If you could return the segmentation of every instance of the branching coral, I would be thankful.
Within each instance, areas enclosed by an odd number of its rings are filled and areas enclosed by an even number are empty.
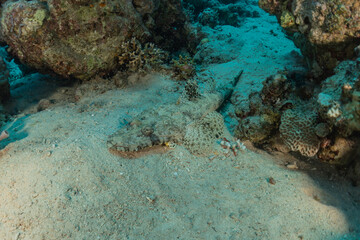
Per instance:
[[[134,38],[133,37],[130,41],[126,42],[121,45],[120,55],[118,57],[119,63],[121,67],[125,70],[132,72],[146,72],[157,68],[167,60],[168,56],[167,52],[164,51],[158,48],[152,43],[147,43],[142,47],[141,43]]]

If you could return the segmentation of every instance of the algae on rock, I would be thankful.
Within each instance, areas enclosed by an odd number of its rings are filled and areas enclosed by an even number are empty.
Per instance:
[[[190,38],[190,29],[187,24],[185,14],[183,13],[180,0],[160,0],[132,1],[122,0],[103,3],[96,3],[90,0],[79,1],[65,0],[21,1],[8,1],[2,6],[1,29],[1,41],[7,43],[10,47],[11,53],[17,57],[23,63],[42,72],[52,72],[67,78],[75,78],[85,80],[97,75],[104,75],[116,72],[120,66],[117,59],[121,52],[121,45],[135,37],[142,44],[152,42],[164,49],[176,51],[181,48],[190,48],[191,42],[194,38]]]

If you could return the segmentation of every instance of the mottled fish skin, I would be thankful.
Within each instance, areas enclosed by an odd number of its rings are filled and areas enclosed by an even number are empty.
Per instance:
[[[229,98],[234,87],[241,75],[242,70],[237,77],[229,81],[218,81],[219,83],[213,93],[208,93],[204,94],[198,99],[194,101],[185,101],[180,104],[174,103],[146,110],[139,114],[131,123],[109,136],[107,143],[110,152],[122,155],[125,153],[137,152],[154,146],[158,146],[170,142],[177,143],[181,143],[184,137],[186,127],[191,123],[204,117],[210,112],[214,111],[221,106],[225,99]]]
[[[195,101],[189,101],[179,104],[169,104],[142,112],[136,119],[110,136],[107,143],[109,149],[113,152],[119,151],[124,152],[138,151],[150,147],[164,144],[167,142],[181,143],[185,133],[184,130],[188,124],[204,116],[208,113],[216,110],[221,104],[223,99],[220,94],[212,93],[206,95]]]

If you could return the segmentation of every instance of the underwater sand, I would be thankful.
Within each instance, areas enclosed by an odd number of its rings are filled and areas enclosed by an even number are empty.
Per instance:
[[[136,84],[125,89],[109,90],[104,93],[85,96],[76,102],[71,101],[72,87],[58,86],[46,98],[63,99],[44,111],[31,114],[19,113],[14,121],[6,126],[12,137],[0,143],[0,239],[8,240],[67,239],[224,239],[360,239],[360,190],[331,172],[323,172],[313,165],[297,160],[290,155],[276,154],[271,155],[247,145],[249,149],[236,156],[218,152],[208,157],[195,157],[180,145],[162,154],[146,155],[137,159],[126,159],[110,154],[106,146],[107,136],[118,130],[144,109],[176,101],[180,94],[177,90],[175,82],[168,77],[155,74],[147,77],[146,84]],[[240,83],[250,86],[241,92],[245,95],[260,86],[265,77],[290,64],[295,64],[289,45],[291,41],[284,37],[274,18],[262,13],[261,18],[249,20],[236,30],[228,26],[221,27],[221,31],[214,31],[211,36],[215,38],[230,31],[239,33],[239,40],[242,44],[230,41],[223,46],[233,50],[226,52],[231,55],[232,62],[205,66],[204,70],[210,70],[219,75],[245,69]],[[21,94],[28,85],[17,84],[20,90],[13,89],[13,96],[21,106],[21,112],[29,113],[35,112],[30,93],[25,96]],[[39,91],[45,83],[54,84],[51,80],[33,75],[32,87]],[[285,166],[296,162],[298,169],[290,169]],[[277,37],[268,32],[270,23]],[[246,41],[247,34],[254,36],[252,41]]]

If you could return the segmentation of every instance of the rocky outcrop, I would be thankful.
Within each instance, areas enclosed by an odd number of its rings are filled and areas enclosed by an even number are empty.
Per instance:
[[[334,69],[335,74],[322,82],[320,86],[315,85],[313,91],[306,99],[302,90],[307,86],[306,82],[299,86],[292,74],[284,72],[269,77],[264,81],[262,90],[249,95],[248,105],[237,105],[235,111],[240,123],[236,128],[235,135],[242,140],[249,140],[258,145],[263,145],[270,143],[274,148],[278,148],[279,142],[284,143],[286,151],[298,152],[305,157],[316,157],[324,162],[339,165],[347,165],[359,157],[358,147],[360,142],[359,136],[360,128],[360,58],[354,61],[343,61]]]
[[[292,37],[295,43],[301,50],[303,54],[308,59],[308,63],[316,77],[321,76],[329,76],[340,61],[352,58],[354,54],[353,50],[360,42],[360,2],[357,0],[321,0],[317,1],[307,0],[259,0],[259,6],[266,11],[277,16],[278,20],[281,25]]]
[[[253,6],[256,5],[256,1],[250,0],[239,1],[233,0],[184,0],[184,4],[189,14],[194,21],[197,21],[201,24],[205,26],[209,26],[213,28],[219,25],[223,25],[240,26],[244,18],[251,17],[259,17],[259,14]]]
[[[123,0],[104,1],[82,0],[60,0],[30,1],[19,0],[21,1],[8,1],[3,5],[1,23],[1,34],[3,39],[10,47],[10,52],[17,57],[24,63],[40,71],[50,71],[68,78],[72,77],[80,79],[87,79],[97,74],[107,74],[116,70],[119,64],[117,60],[121,44],[135,38],[141,43],[152,42],[162,48],[175,50],[186,46],[188,33],[185,15],[183,14],[180,0],[135,0],[131,1]]]

